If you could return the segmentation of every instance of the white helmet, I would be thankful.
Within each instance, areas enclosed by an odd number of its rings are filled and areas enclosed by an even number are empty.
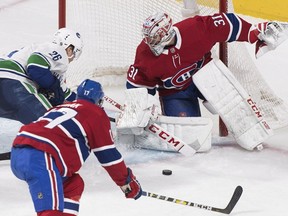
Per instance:
[[[145,20],[143,24],[142,32],[144,39],[145,43],[149,46],[152,52],[157,56],[158,56],[163,52],[164,48],[171,40],[175,35],[175,31],[172,27],[172,20],[169,15],[163,12],[156,12]]]
[[[67,28],[62,28],[55,32],[53,42],[59,45],[64,47],[65,49],[71,45],[74,46],[73,54],[75,54],[71,57],[74,57],[75,60],[79,58],[82,52],[83,44],[83,42],[80,33],[79,33]]]

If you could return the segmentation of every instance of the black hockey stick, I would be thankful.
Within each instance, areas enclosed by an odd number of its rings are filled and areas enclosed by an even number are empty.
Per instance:
[[[231,199],[230,200],[227,206],[223,209],[215,207],[205,205],[196,203],[195,202],[187,201],[182,200],[166,196],[144,191],[142,193],[143,196],[145,196],[171,202],[178,204],[180,204],[198,208],[205,210],[212,211],[225,214],[230,214],[231,212],[234,208],[241,196],[243,191],[243,189],[241,186],[237,186],[235,189]]]
[[[0,161],[3,160],[10,160],[10,154],[12,153],[9,152],[5,152],[7,153],[0,153]]]
[[[112,122],[116,122],[115,118],[108,116],[111,123]]]

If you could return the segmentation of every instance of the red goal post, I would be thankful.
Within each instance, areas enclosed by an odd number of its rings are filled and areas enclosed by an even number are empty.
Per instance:
[[[168,12],[175,22],[182,20],[181,9],[184,5],[182,1],[178,0],[147,0],[143,1],[127,0],[116,1],[114,0],[59,0],[59,27],[66,27],[73,28],[80,32],[83,36],[85,45],[82,56],[74,63],[69,67],[68,74],[67,84],[71,86],[75,85],[84,78],[88,78],[96,79],[104,85],[125,85],[125,75],[128,68],[133,61],[136,48],[142,38],[140,33],[142,21],[155,11],[160,10]],[[288,125],[288,110],[287,106],[272,90],[263,78],[250,55],[244,43],[239,43],[221,43],[213,49],[212,54],[216,57],[220,58],[229,68],[237,79],[252,97],[268,122],[269,122],[272,128],[279,128]],[[200,10],[200,15],[206,15],[218,12],[234,12],[232,0],[196,0]],[[220,118],[219,123],[219,132],[220,136],[227,136],[228,133],[226,128]]]

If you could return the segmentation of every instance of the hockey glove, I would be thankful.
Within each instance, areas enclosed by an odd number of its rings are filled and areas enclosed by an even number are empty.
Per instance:
[[[254,29],[250,32],[250,42],[253,43],[257,40],[256,44],[255,55],[257,59],[266,53],[271,50],[273,50],[288,38],[288,28],[287,24],[283,23],[280,23],[272,21],[273,22],[266,22],[257,24]]]
[[[65,95],[60,85],[60,82],[56,77],[55,80],[53,84],[48,88],[47,89],[41,88],[39,89],[39,93],[43,94],[49,101],[52,105],[53,106],[55,106],[63,103],[65,98]]]
[[[127,183],[119,188],[121,188],[121,189],[124,193],[127,199],[128,198],[132,198],[136,200],[141,197],[142,193],[142,189],[139,183],[136,179],[136,178],[133,174],[131,169],[129,168],[127,168],[128,174],[127,178],[125,183]]]

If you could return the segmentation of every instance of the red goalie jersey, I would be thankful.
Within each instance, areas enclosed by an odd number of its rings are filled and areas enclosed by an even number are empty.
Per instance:
[[[133,65],[131,65],[127,74],[127,88],[143,87],[148,89],[151,94],[157,87],[160,96],[165,96],[184,90],[193,82],[192,78],[193,74],[203,67],[207,63],[211,60],[211,53],[210,51],[217,42],[246,41],[251,43],[255,43],[255,36],[252,41],[250,30],[252,25],[239,17],[235,14],[227,14],[222,13],[211,16],[197,16],[187,19],[175,24],[173,27],[176,33],[177,41],[175,45],[169,47],[165,47],[164,51],[159,56],[155,56],[151,51],[149,47],[143,40],[137,48],[135,60]]]

